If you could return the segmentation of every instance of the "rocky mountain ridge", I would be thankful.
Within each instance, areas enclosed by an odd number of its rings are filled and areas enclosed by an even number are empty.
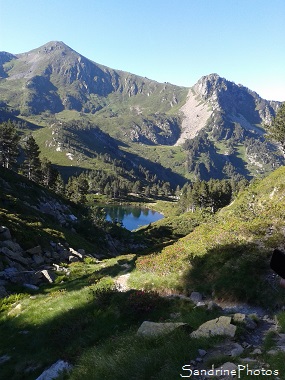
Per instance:
[[[241,85],[237,85],[216,74],[205,75],[191,88],[178,87],[169,83],[161,83],[123,71],[115,70],[94,62],[76,52],[62,42],[52,41],[36,49],[20,54],[0,53],[0,116],[1,120],[16,116],[20,120],[24,118],[48,127],[55,125],[58,130],[62,121],[73,119],[87,120],[117,141],[120,146],[118,151],[123,158],[126,150],[137,154],[137,146],[155,147],[160,146],[171,147],[173,152],[184,152],[176,163],[173,153],[155,157],[154,149],[142,149],[141,156],[149,161],[150,166],[158,161],[164,167],[169,168],[185,178],[227,178],[240,175],[248,178],[268,172],[280,165],[284,160],[277,147],[267,143],[264,137],[265,132],[263,125],[270,124],[281,102],[263,100],[257,93]],[[83,137],[78,136],[77,145],[82,145],[82,150],[71,146],[73,156],[83,156],[80,152],[85,150],[86,138],[86,130]],[[49,144],[50,129],[38,133],[38,141],[45,139],[45,146]],[[96,147],[94,152],[89,152],[87,160],[80,158],[80,166],[91,157],[96,157]],[[54,146],[58,146],[62,141],[55,141]],[[90,141],[94,141],[94,136],[90,134]],[[50,159],[57,155],[52,152]],[[61,154],[70,154],[70,150]],[[69,139],[63,135],[63,140]]]

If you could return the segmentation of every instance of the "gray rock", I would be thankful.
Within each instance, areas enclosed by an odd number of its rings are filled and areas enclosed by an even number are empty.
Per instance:
[[[249,364],[253,363],[251,364],[257,363],[257,360],[255,359],[250,358],[246,357],[247,358],[240,358],[239,360],[244,363],[249,363]]]
[[[208,302],[207,309],[211,311],[216,310],[221,310],[221,307],[215,303],[215,302],[211,300],[211,301]]]
[[[197,302],[195,307],[198,308],[202,308],[207,306],[205,302],[201,301],[202,302]]]
[[[170,323],[172,322],[164,323],[159,323],[147,321],[144,321],[137,331],[137,334],[140,335],[147,337],[152,337],[166,334],[171,332],[178,328],[185,327],[188,325],[185,323]]]
[[[236,330],[236,326],[232,324],[231,323],[231,317],[225,316],[221,316],[221,317],[208,321],[204,323],[195,331],[190,334],[191,338],[208,337],[218,335],[223,335],[227,336],[234,337]]]
[[[22,249],[18,243],[14,242],[11,240],[6,240],[1,243],[3,247],[6,247],[15,252],[20,252],[24,251]]]
[[[49,368],[42,373],[36,380],[51,380],[55,379],[59,376],[61,372],[65,371],[69,372],[72,368],[72,365],[62,360],[59,360],[55,363]]]
[[[83,259],[83,255],[77,251],[72,248],[69,248],[69,251],[72,256],[75,256],[79,258],[79,259]]]
[[[31,255],[40,255],[42,254],[42,250],[41,246],[37,246],[32,248],[31,248],[27,250],[26,249],[26,253],[30,254]]]
[[[261,355],[262,353],[261,349],[259,348],[255,348],[251,354],[254,355]]]
[[[34,290],[39,290],[39,287],[35,285],[26,283],[24,283],[23,286],[29,289]]]
[[[0,240],[11,240],[12,237],[11,236],[10,230],[8,228],[4,226],[0,226]]]
[[[190,297],[191,301],[195,303],[196,305],[197,303],[202,301],[202,294],[198,292],[192,292],[190,295]]]
[[[33,260],[36,265],[40,265],[44,264],[45,261],[43,256],[42,255],[34,254],[32,257]]]
[[[203,349],[198,349],[199,356],[204,357],[207,353],[207,351]]]
[[[68,261],[71,262],[69,263],[76,262],[80,261],[78,257],[76,256],[71,255],[68,257]]]
[[[254,329],[258,326],[257,325],[251,318],[246,315],[242,313],[235,313],[233,316],[233,322],[240,323],[244,324],[246,328],[250,329]]]
[[[81,248],[82,249],[78,249],[77,252],[83,256],[87,255],[86,254],[85,250]]]
[[[40,273],[42,274],[42,278],[47,282],[49,283],[53,283],[55,279],[55,274],[51,271],[46,270],[42,270]]]
[[[24,265],[28,265],[29,263],[29,261],[25,258],[23,257],[21,252],[15,252],[10,249],[6,247],[2,247],[1,249],[0,247],[0,255],[2,254],[10,259],[10,260],[15,261],[19,263]]]
[[[7,355],[4,355],[0,357],[0,365],[11,359],[11,357]]]
[[[236,343],[234,343],[234,347],[231,351],[231,356],[235,357],[241,355],[243,353],[244,349],[240,344]]]
[[[17,269],[12,267],[13,268],[6,268],[4,271],[0,272],[0,278],[5,280],[9,280],[14,276],[18,274],[18,270]]]

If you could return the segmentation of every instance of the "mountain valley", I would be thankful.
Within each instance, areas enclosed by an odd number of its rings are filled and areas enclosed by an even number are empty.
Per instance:
[[[264,379],[262,370],[276,380],[284,378],[285,325],[284,290],[278,284],[280,278],[269,268],[273,249],[285,250],[285,171],[282,138],[273,139],[272,124],[282,134],[285,117],[284,104],[263,99],[254,91],[214,74],[205,75],[191,88],[162,83],[95,63],[76,52],[62,42],[53,41],[28,52],[19,54],[0,53],[0,378],[15,380],[69,379],[74,380],[177,379],[193,373],[193,379],[202,379],[201,370],[228,368],[239,372],[239,379],[249,379],[244,370],[253,371],[255,379]],[[129,232],[118,220],[106,221],[106,207],[114,204],[149,208],[164,215],[160,220]]]

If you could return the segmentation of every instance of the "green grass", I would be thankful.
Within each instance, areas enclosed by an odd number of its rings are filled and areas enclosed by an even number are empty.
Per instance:
[[[151,255],[139,257],[136,262],[136,269],[134,282],[139,286],[139,280],[144,281],[150,276],[152,283],[167,284],[167,277],[176,274],[177,283],[171,281],[171,287],[178,289],[182,287],[186,294],[194,290],[200,290],[210,295],[214,292],[216,297],[233,301],[239,300],[257,303],[273,308],[284,301],[284,295],[280,292],[274,292],[266,282],[266,276],[270,273],[269,262],[272,249],[284,243],[284,236],[281,231],[284,223],[284,187],[285,168],[280,168],[268,177],[254,183],[235,200],[233,204],[224,208],[213,217],[209,219],[200,220],[199,225],[190,233],[176,242],[156,250]],[[185,213],[182,217],[188,218]],[[145,286],[142,281],[141,286]]]
[[[12,358],[0,366],[0,378],[11,379],[33,379],[41,373],[45,367],[50,365],[60,358],[77,365],[73,377],[83,376],[82,371],[88,376],[101,376],[103,370],[115,376],[115,366],[121,361],[121,372],[129,373],[135,364],[135,352],[137,352],[138,364],[136,371],[138,378],[144,378],[146,371],[156,373],[168,361],[173,369],[165,368],[160,376],[171,373],[180,368],[191,353],[200,348],[201,342],[191,341],[187,333],[176,334],[152,342],[136,337],[135,332],[143,320],[162,321],[170,321],[172,312],[176,312],[179,317],[174,320],[189,323],[192,329],[198,327],[201,322],[217,316],[212,312],[193,308],[193,304],[176,299],[170,300],[161,297],[156,293],[130,291],[125,293],[119,293],[114,290],[113,279],[123,271],[119,264],[133,259],[133,256],[123,256],[115,259],[106,260],[98,264],[90,263],[74,263],[70,265],[71,275],[65,282],[42,287],[32,298],[28,293],[9,297],[0,302],[0,356],[7,355]],[[92,360],[95,351],[99,355],[96,364],[97,371],[93,370]],[[123,359],[123,353],[129,351],[129,366],[126,363],[127,358]],[[212,342],[203,342],[206,346]],[[110,366],[106,365],[109,357]],[[36,368],[29,372],[30,367]],[[152,346],[153,350],[146,350]],[[145,368],[143,363],[148,363]]]

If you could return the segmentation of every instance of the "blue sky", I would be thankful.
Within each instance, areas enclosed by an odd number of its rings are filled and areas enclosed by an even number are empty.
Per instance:
[[[83,0],[79,1],[65,0],[0,0],[0,50],[15,53],[25,52],[40,46],[52,40],[60,40],[91,60],[113,68],[127,71],[159,81],[185,86],[192,86],[202,76],[212,73],[216,73],[230,80],[248,87],[267,99],[285,101],[285,51],[284,47],[285,29],[285,0]]]

